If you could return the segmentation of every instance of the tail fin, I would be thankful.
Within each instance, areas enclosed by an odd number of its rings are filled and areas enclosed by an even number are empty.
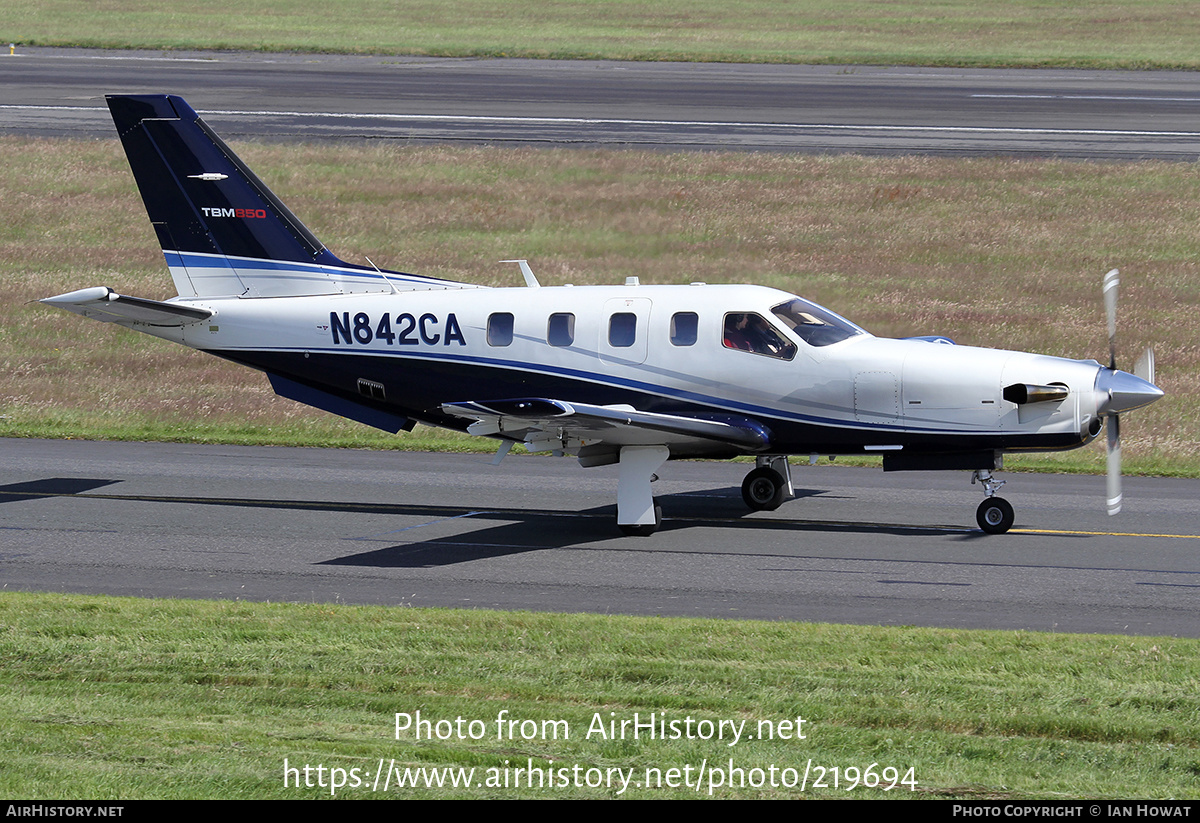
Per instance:
[[[400,288],[426,288],[447,283],[400,273],[387,273],[345,263],[334,256],[226,145],[182,98],[170,95],[109,95],[106,99],[135,178],[180,295],[184,297],[242,296],[263,297],[390,291]]]

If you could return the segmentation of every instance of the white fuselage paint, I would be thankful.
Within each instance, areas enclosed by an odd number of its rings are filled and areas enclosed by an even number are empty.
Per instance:
[[[775,330],[797,346],[790,361],[725,347],[722,342],[723,319],[728,312],[754,312],[771,319],[771,309],[793,295],[759,286],[731,285],[484,288],[448,286],[417,291],[276,298],[210,298],[177,301],[216,312],[208,321],[181,327],[141,330],[213,353],[261,352],[342,354],[406,358],[418,362],[453,362],[581,380],[618,390],[636,390],[674,401],[770,420],[805,422],[827,427],[936,434],[1081,433],[1096,415],[1099,401],[1094,390],[1099,364],[1036,354],[873,337],[866,332],[825,347],[810,346],[780,323]],[[1002,399],[1002,388],[1013,383],[1066,385],[1070,392],[1064,401],[1020,406]],[[608,344],[608,322],[618,311],[637,315],[635,345],[618,348]],[[684,312],[698,315],[696,343],[680,347],[669,340],[672,316]],[[569,346],[548,345],[548,325],[552,314],[574,315],[574,340]],[[499,312],[513,314],[512,342],[506,346],[488,344],[488,317]],[[386,314],[390,333],[398,337],[404,317],[408,344],[375,336]],[[331,326],[331,315],[348,318],[350,341]],[[459,397],[444,397],[446,402],[480,398],[464,385]]]

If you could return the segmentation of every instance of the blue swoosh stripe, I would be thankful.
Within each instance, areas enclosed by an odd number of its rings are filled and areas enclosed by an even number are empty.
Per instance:
[[[949,429],[921,428],[905,425],[873,424],[866,426],[840,419],[815,416],[723,399],[698,393],[625,378],[603,375],[577,369],[518,361],[481,358],[477,356],[421,352],[396,352],[361,349],[331,348],[257,347],[238,349],[223,349],[218,351],[317,352],[338,355],[348,354],[382,357],[397,357],[414,360],[436,360],[464,363],[486,368],[502,367],[542,374],[575,378],[583,381],[626,388],[714,407],[721,411],[751,414],[764,417],[864,431],[890,431],[925,434],[944,434],[969,436],[1006,434],[1001,430],[975,430],[967,432]]]

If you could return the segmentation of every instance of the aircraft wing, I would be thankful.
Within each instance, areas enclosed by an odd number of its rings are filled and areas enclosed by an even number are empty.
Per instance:
[[[40,302],[61,308],[101,322],[133,323],[155,326],[181,326],[202,321],[212,316],[212,311],[196,307],[121,295],[107,287],[93,287],[42,299]]]
[[[523,442],[533,451],[549,450],[579,452],[582,463],[587,454],[615,453],[621,446],[644,445],[666,445],[674,451],[691,455],[760,452],[769,446],[772,434],[764,425],[750,418],[728,415],[698,417],[639,411],[627,405],[601,406],[543,398],[512,399],[447,403],[440,408],[447,414],[476,421],[467,428],[469,433],[484,436],[497,436]]]

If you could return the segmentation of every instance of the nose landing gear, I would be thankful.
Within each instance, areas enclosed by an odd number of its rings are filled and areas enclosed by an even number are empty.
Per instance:
[[[976,470],[972,476],[972,484],[978,481],[983,487],[985,499],[978,508],[976,514],[978,526],[987,534],[1004,534],[1012,527],[1014,520],[1014,511],[1012,505],[1003,498],[995,496],[996,491],[1005,484],[1006,480],[996,480],[988,470]]]

